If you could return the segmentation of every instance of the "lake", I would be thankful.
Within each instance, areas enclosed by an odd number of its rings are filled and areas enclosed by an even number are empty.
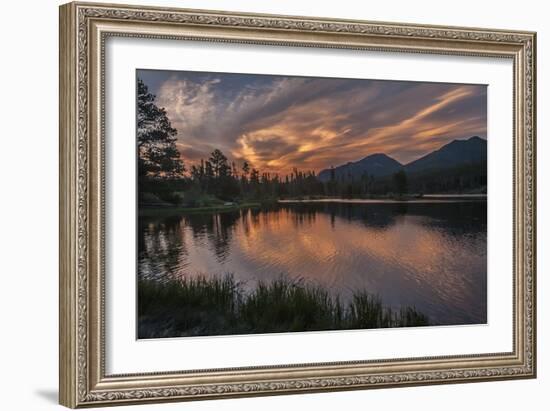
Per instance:
[[[432,324],[472,324],[487,323],[487,203],[484,198],[448,198],[444,199],[427,198],[408,202],[343,200],[295,202],[286,202],[264,209],[247,209],[214,213],[172,215],[161,217],[140,216],[138,222],[138,276],[142,279],[162,281],[201,275],[216,276],[231,274],[248,289],[253,289],[259,281],[268,282],[282,277],[324,287],[344,301],[360,290],[378,295],[386,305],[394,307],[412,306],[428,316]]]

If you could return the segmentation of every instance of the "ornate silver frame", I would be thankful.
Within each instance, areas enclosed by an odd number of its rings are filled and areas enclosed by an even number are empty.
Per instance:
[[[192,400],[272,394],[279,394],[522,378],[536,377],[535,245],[535,66],[536,34],[525,32],[295,17],[83,3],[70,3],[60,7],[60,403],[69,407],[97,406],[175,400]],[[104,250],[103,95],[104,43],[108,36],[181,39],[277,45],[340,48],[497,57],[512,59],[514,64],[514,314],[513,352],[477,355],[280,366],[131,375],[106,375],[104,364]]]

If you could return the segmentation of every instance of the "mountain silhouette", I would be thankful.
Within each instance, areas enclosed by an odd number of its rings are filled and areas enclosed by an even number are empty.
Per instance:
[[[348,162],[347,164],[341,165],[332,169],[326,169],[321,171],[318,176],[319,180],[324,182],[332,180],[332,174],[334,171],[334,178],[337,180],[346,180],[358,178],[364,175],[367,175],[375,177],[381,177],[393,174],[401,169],[403,165],[394,159],[385,154],[377,153],[368,156],[356,162]]]
[[[487,154],[487,140],[474,136],[464,140],[454,140],[438,149],[404,165],[385,154],[379,153],[368,156],[356,162],[349,162],[331,169],[324,169],[318,175],[318,179],[324,183],[333,179],[341,181],[357,180],[366,175],[377,178],[390,176],[403,168],[410,175],[432,173],[444,170],[457,169],[479,165],[486,164]]]
[[[405,171],[408,173],[413,173],[429,171],[433,171],[481,163],[486,162],[487,156],[487,141],[477,136],[474,136],[466,140],[455,140],[441,147],[441,148],[405,165]]]

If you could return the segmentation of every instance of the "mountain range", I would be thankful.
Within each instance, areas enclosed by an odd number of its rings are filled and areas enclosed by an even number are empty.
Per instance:
[[[318,179],[323,182],[327,182],[333,179],[340,181],[356,180],[366,175],[370,177],[378,178],[391,176],[402,169],[409,175],[424,175],[444,172],[448,174],[450,170],[460,170],[480,166],[486,167],[487,155],[487,140],[474,136],[464,140],[455,140],[424,156],[407,164],[402,164],[384,153],[375,153],[355,162],[351,162],[329,169],[324,169],[318,175]]]

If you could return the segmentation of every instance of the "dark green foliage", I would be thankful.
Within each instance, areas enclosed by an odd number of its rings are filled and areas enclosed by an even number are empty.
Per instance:
[[[224,279],[207,280],[203,278],[191,279],[181,282],[166,284],[159,284],[151,282],[140,282],[138,289],[139,338],[173,336],[174,330],[183,330],[190,335],[196,335],[209,334],[208,330],[228,326],[226,313],[234,312],[239,294],[235,288],[236,284],[230,276]]]
[[[260,333],[379,328],[429,325],[428,318],[411,307],[402,307],[398,312],[384,305],[379,297],[363,292],[355,292],[349,304],[343,304],[338,296],[332,297],[324,288],[307,285],[300,281],[292,281],[282,278],[270,283],[259,283],[257,287],[251,291],[245,293],[243,285],[235,281],[231,275],[220,278],[208,278],[201,277],[163,283],[151,281],[140,281],[138,285],[138,311],[139,321],[138,330],[139,338]]]
[[[392,322],[392,310],[384,308],[381,301],[378,297],[365,294],[357,294],[353,296],[352,301],[349,306],[348,319],[353,328],[381,328],[389,326]]]
[[[420,193],[486,193],[487,181],[487,165],[485,161],[484,162],[472,164],[467,164],[455,167],[443,169],[429,169],[422,171],[408,174],[408,182],[409,192]]]
[[[418,312],[414,307],[402,307],[400,310],[399,315],[395,317],[394,322],[397,326],[401,327],[418,326],[425,326],[429,325],[428,317],[423,314]]]
[[[231,170],[229,166],[227,157],[218,149],[215,149],[212,153],[210,159],[209,157],[209,162],[212,166],[212,171],[213,177],[217,178],[221,178],[225,177],[229,175]]]
[[[147,87],[142,80],[138,78],[137,87],[137,136],[139,191],[140,202],[144,203],[149,198],[157,198],[156,205],[169,204],[178,204],[183,197],[176,192],[177,186],[183,184],[182,177],[185,169],[176,146],[176,138],[177,130],[172,127],[165,110],[155,105],[155,96],[149,92]]]
[[[407,193],[408,187],[407,176],[404,170],[400,170],[393,175],[393,180],[395,192],[401,195]]]
[[[235,164],[230,165],[228,159],[220,150],[216,149],[211,153],[210,157],[191,167],[189,176],[173,178],[144,176],[140,177],[140,200],[142,205],[156,205],[146,201],[149,196],[142,196],[141,193],[153,193],[165,202],[190,208],[216,206],[220,203],[269,202],[287,198],[364,198],[397,197],[402,198],[409,193],[423,194],[434,193],[484,193],[486,189],[486,165],[481,163],[440,170],[427,170],[410,174],[401,169],[392,175],[375,177],[364,172],[361,176],[351,175],[335,175],[332,168],[329,173],[330,178],[322,182],[313,171],[304,172],[295,168],[283,178],[274,173],[264,173],[244,162],[240,174]]]
[[[141,79],[138,79],[137,86],[137,134],[138,156],[138,172],[140,176],[151,177],[180,177],[185,170],[175,143],[176,139],[177,130],[173,128],[164,108],[158,107],[155,103],[155,96],[149,92],[147,87]]]
[[[139,179],[138,186],[139,206],[159,207],[179,205],[183,203],[184,194],[189,188],[189,184],[187,180],[181,179],[175,179],[159,177],[143,177]]]
[[[334,305],[330,296],[327,291],[317,287],[308,287],[282,279],[280,279],[268,284],[260,283],[256,289],[249,295],[245,299],[239,307],[238,316],[251,332],[273,332],[306,331],[332,328],[333,320]]]

